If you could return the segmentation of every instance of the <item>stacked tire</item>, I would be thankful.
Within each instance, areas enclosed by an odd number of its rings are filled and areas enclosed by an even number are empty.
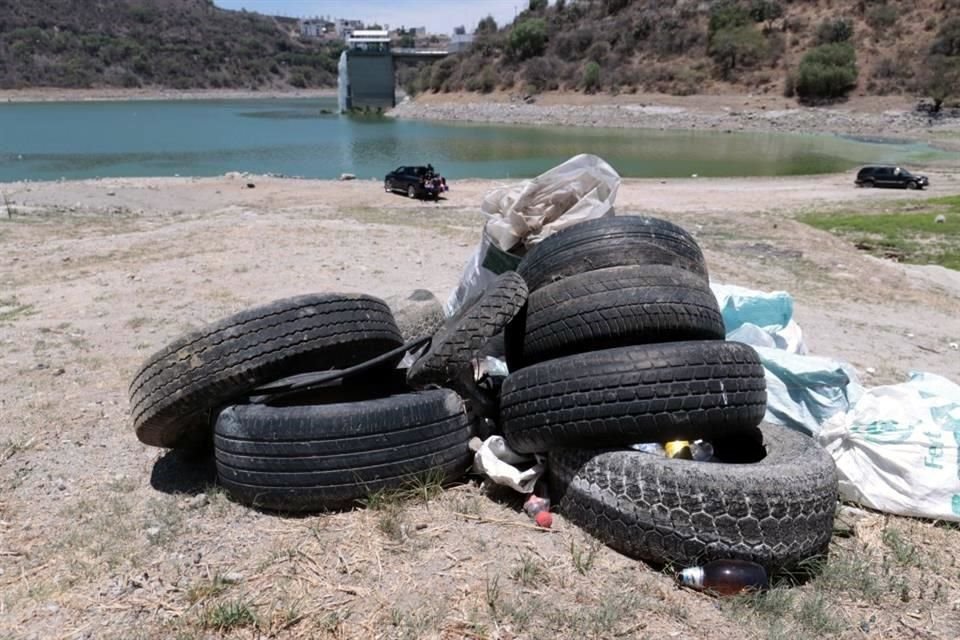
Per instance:
[[[548,453],[552,496],[569,519],[622,552],[658,564],[693,565],[721,557],[756,561],[772,571],[790,569],[824,552],[831,536],[837,484],[832,459],[808,437],[763,423],[766,395],[763,369],[755,350],[744,344],[725,341],[722,316],[709,286],[707,267],[700,247],[686,231],[664,220],[639,215],[592,220],[566,228],[538,244],[517,268],[530,290],[526,308],[506,327],[505,342],[510,372],[502,387],[499,409],[504,438],[518,453]],[[668,458],[632,450],[628,444],[702,440],[713,443],[716,461],[704,462]]]
[[[472,458],[468,445],[474,425],[461,398],[452,390],[412,391],[395,369],[407,350],[390,308],[379,298],[361,295],[322,294],[283,299],[233,315],[180,338],[147,359],[130,384],[131,413],[138,438],[148,445],[197,450],[213,448],[220,484],[238,501],[271,510],[310,511],[345,508],[376,491],[397,489],[420,477],[452,479],[464,474]],[[333,371],[326,383],[297,393],[295,383],[275,387],[287,392],[271,394],[257,390],[298,375]]]

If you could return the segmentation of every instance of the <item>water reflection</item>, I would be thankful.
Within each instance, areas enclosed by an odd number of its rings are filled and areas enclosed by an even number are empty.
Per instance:
[[[625,177],[784,175],[842,171],[863,162],[902,162],[960,158],[924,145],[835,136],[548,127],[496,126],[400,121],[376,115],[349,117],[323,112],[335,108],[335,99],[310,100],[249,100],[10,104],[0,105],[0,181],[27,179],[86,178],[95,176],[216,175],[235,170],[333,179],[343,173],[378,179],[398,165],[433,163],[448,177],[515,178],[533,176],[574,155],[587,152],[603,156]]]

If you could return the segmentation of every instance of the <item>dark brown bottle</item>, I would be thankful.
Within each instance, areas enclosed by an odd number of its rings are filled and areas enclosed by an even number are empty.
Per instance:
[[[758,591],[768,588],[768,577],[763,567],[753,562],[731,559],[723,559],[710,562],[703,566],[684,569],[677,575],[681,584],[697,589],[713,592],[719,595],[732,595],[748,590]]]

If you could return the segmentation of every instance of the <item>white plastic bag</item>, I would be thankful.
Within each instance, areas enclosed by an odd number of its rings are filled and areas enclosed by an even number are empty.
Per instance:
[[[480,209],[490,216],[486,229],[493,241],[506,252],[521,241],[528,246],[540,241],[559,230],[583,221],[611,214],[620,182],[620,176],[608,163],[595,155],[579,154],[535,178],[514,186],[494,189],[485,196]]]
[[[943,377],[927,373],[912,373],[908,383],[874,388],[865,392],[852,411],[836,416],[825,423],[818,439],[836,461],[841,498],[893,514],[960,521],[960,387]]]
[[[801,328],[793,319],[793,300],[791,295],[785,291],[764,292],[733,285],[711,283],[711,288],[718,302],[723,317],[727,339],[756,344],[743,337],[752,335],[757,336],[754,329],[758,328],[770,335],[773,343],[768,345],[791,353],[800,354],[807,353]],[[739,337],[731,337],[742,328],[746,327]],[[756,346],[768,346],[764,338],[764,344]]]
[[[537,480],[543,475],[546,466],[533,456],[524,456],[513,451],[501,436],[489,436],[481,445],[474,455],[474,470],[485,475],[496,484],[510,487],[521,493],[532,493]],[[521,472],[517,465],[525,466],[535,461],[534,465]]]
[[[844,414],[859,401],[863,391],[855,372],[847,363],[824,357],[793,354],[781,349],[754,345],[764,368],[767,391],[767,408],[765,420],[814,436],[820,433],[823,423],[834,415]]]
[[[481,210],[489,217],[484,226],[480,242],[466,264],[459,283],[447,300],[444,309],[448,318],[477,297],[497,275],[517,267],[520,258],[509,251],[520,244],[529,246],[562,229],[582,221],[614,214],[613,206],[621,178],[610,165],[596,155],[580,154],[535,178],[516,185],[497,188],[487,193],[481,204]]]

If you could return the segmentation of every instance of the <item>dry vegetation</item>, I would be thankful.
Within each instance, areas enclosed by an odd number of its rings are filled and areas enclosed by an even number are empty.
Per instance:
[[[91,3],[60,0],[31,0],[30,2],[0,2],[0,89],[39,87],[83,88],[98,87],[198,89],[205,88],[275,89],[336,86],[336,64],[342,45],[324,45],[303,41],[291,35],[291,26],[261,14],[221,10],[210,0],[126,0]]]
[[[946,23],[954,16],[960,29],[960,4],[955,0],[921,0],[909,3],[880,0],[818,0],[799,2],[772,0],[657,1],[649,0],[560,0],[549,4],[544,0],[532,0],[512,25],[498,30],[490,18],[480,22],[474,47],[468,52],[401,75],[408,92],[489,91],[508,89],[532,92],[559,90],[594,92],[658,92],[679,94],[755,92],[792,95],[803,57],[818,45],[849,41],[853,63],[852,75],[847,72],[843,94],[855,86],[862,95],[929,93],[931,59]],[[958,73],[960,51],[948,46],[949,65],[943,66],[939,75]]]
[[[445,296],[475,242],[480,219],[475,204],[490,182],[460,183],[439,206],[384,194],[377,184],[257,179],[256,191],[225,179],[148,181],[154,209],[133,213],[148,186],[141,180],[5,187],[13,215],[0,226],[0,391],[0,639],[13,638],[664,638],[955,638],[960,624],[960,530],[955,526],[873,514],[842,513],[828,562],[807,583],[792,585],[786,578],[767,595],[721,600],[677,588],[669,575],[608,550],[558,515],[552,532],[535,529],[509,491],[486,491],[476,480],[444,488],[428,477],[407,492],[375,495],[355,511],[296,517],[254,511],[230,501],[216,485],[210,461],[144,447],[130,431],[126,385],[144,357],[186,329],[268,299],[321,290],[365,291],[385,297],[423,287]],[[778,202],[787,193],[844,193],[850,198],[926,198],[927,194],[852,190],[847,176],[769,181],[626,181],[617,200],[622,212],[650,206],[698,234],[715,279],[766,288],[785,288],[796,294],[800,320],[815,351],[878,369],[868,384],[899,380],[907,369],[922,368],[960,379],[960,370],[945,344],[959,336],[955,291],[911,279],[896,265],[874,262],[843,242],[792,220],[779,209],[749,213],[745,203]],[[54,203],[79,198],[91,204],[70,212]],[[958,183],[942,175],[936,185]]]

